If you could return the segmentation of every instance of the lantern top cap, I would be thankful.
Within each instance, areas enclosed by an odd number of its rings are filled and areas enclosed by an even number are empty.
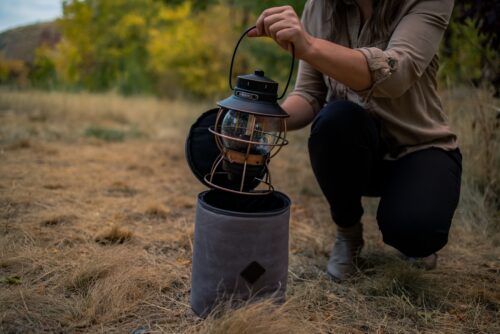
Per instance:
[[[242,79],[243,80],[250,80],[268,84],[269,91],[272,93],[274,89],[276,89],[275,93],[277,93],[277,89],[278,83],[275,81],[265,76],[265,72],[263,70],[257,69],[256,69],[253,74],[242,75],[238,76],[238,80]]]
[[[264,71],[260,70],[256,70],[253,74],[242,75],[238,76],[237,83],[231,96],[217,103],[218,106],[223,108],[262,116],[273,117],[287,117],[289,116],[280,106],[277,102],[278,83],[268,78],[264,75]]]

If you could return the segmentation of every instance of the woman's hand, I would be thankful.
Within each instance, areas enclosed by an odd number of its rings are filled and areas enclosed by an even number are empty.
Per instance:
[[[304,58],[305,55],[312,45],[314,38],[305,31],[299,18],[291,6],[284,6],[280,7],[275,7],[264,10],[258,19],[256,24],[256,28],[247,33],[249,37],[258,37],[267,36],[273,38],[280,46],[286,50],[291,51],[291,44],[293,44],[295,48],[295,56],[300,59]]]

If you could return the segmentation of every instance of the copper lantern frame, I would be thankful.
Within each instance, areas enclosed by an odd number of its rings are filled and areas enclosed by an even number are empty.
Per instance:
[[[255,117],[250,117],[250,126],[251,130],[248,140],[229,136],[222,133],[222,129],[221,120],[228,109],[221,107],[217,115],[215,124],[208,129],[215,137],[216,143],[221,153],[214,162],[210,173],[204,176],[205,181],[211,186],[218,189],[238,194],[253,195],[265,195],[275,191],[271,181],[271,177],[269,169],[270,160],[282,149],[282,147],[288,144],[286,137],[287,132],[286,119],[282,117],[264,116],[246,112],[253,116],[280,118],[280,129],[277,136],[260,130],[255,130],[256,121]],[[224,175],[229,176],[230,173],[225,171],[217,171],[221,164],[224,160],[241,164],[243,168],[239,190],[232,189],[218,185],[213,182],[214,176],[219,175]],[[255,178],[262,184],[267,185],[266,189],[244,191],[247,169],[248,165],[255,166],[264,166],[264,178]],[[222,142],[223,138],[234,141],[247,144],[245,153],[229,149]],[[266,135],[275,137],[276,140],[272,143],[265,143],[253,141],[254,136],[257,132],[261,132]],[[264,155],[250,154],[253,145],[266,146],[271,148],[268,154]],[[244,113],[244,111],[236,110],[236,111]]]

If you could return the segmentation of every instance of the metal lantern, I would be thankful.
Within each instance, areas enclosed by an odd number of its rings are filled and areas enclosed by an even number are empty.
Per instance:
[[[273,191],[269,169],[270,159],[276,155],[285,144],[289,143],[286,139],[286,120],[289,116],[276,101],[284,96],[288,87],[293,70],[293,58],[289,77],[283,94],[278,98],[278,83],[266,77],[263,71],[257,70],[252,74],[238,76],[236,88],[232,87],[232,72],[235,56],[240,42],[250,29],[249,28],[240,38],[235,48],[231,62],[229,77],[229,84],[233,92],[231,96],[217,103],[219,109],[214,126],[208,129],[214,135],[220,154],[213,164],[210,173],[204,177],[206,183],[211,187],[239,194],[264,195]],[[218,175],[224,175],[229,180],[232,187],[216,182]],[[260,183],[264,185],[264,189],[256,190],[255,187]]]
[[[257,70],[254,74],[239,76],[233,95],[218,103],[219,110],[214,127],[209,129],[215,136],[216,142],[221,153],[214,163],[210,174],[205,176],[205,180],[210,186],[232,192],[251,194],[267,194],[273,191],[270,173],[268,167],[271,158],[275,156],[283,146],[287,144],[286,135],[286,124],[285,119],[289,115],[276,103],[278,83],[264,76],[264,72]],[[214,176],[219,173],[225,174],[229,180],[239,180],[237,188],[228,188],[214,182]],[[253,190],[253,184],[258,181],[266,185],[266,189],[260,190]]]

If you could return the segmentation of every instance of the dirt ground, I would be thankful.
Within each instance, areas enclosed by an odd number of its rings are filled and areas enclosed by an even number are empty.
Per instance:
[[[313,177],[307,157],[307,130],[291,134],[290,143],[271,164],[275,188],[288,194],[292,200],[288,301],[280,307],[268,302],[260,302],[202,321],[193,314],[189,305],[190,276],[196,195],[205,189],[191,173],[184,159],[184,142],[188,127],[210,105],[177,101],[161,101],[151,98],[124,98],[113,95],[74,94],[0,91],[0,333],[54,332],[65,333],[349,333],[500,333],[500,254],[498,237],[478,223],[465,221],[471,217],[473,196],[467,197],[458,210],[448,245],[440,253],[438,269],[427,272],[412,268],[400,259],[398,253],[383,244],[373,216],[377,199],[366,199],[364,263],[358,275],[348,282],[341,284],[330,281],[324,271],[335,232],[326,204]],[[465,186],[463,196],[469,196]]]

